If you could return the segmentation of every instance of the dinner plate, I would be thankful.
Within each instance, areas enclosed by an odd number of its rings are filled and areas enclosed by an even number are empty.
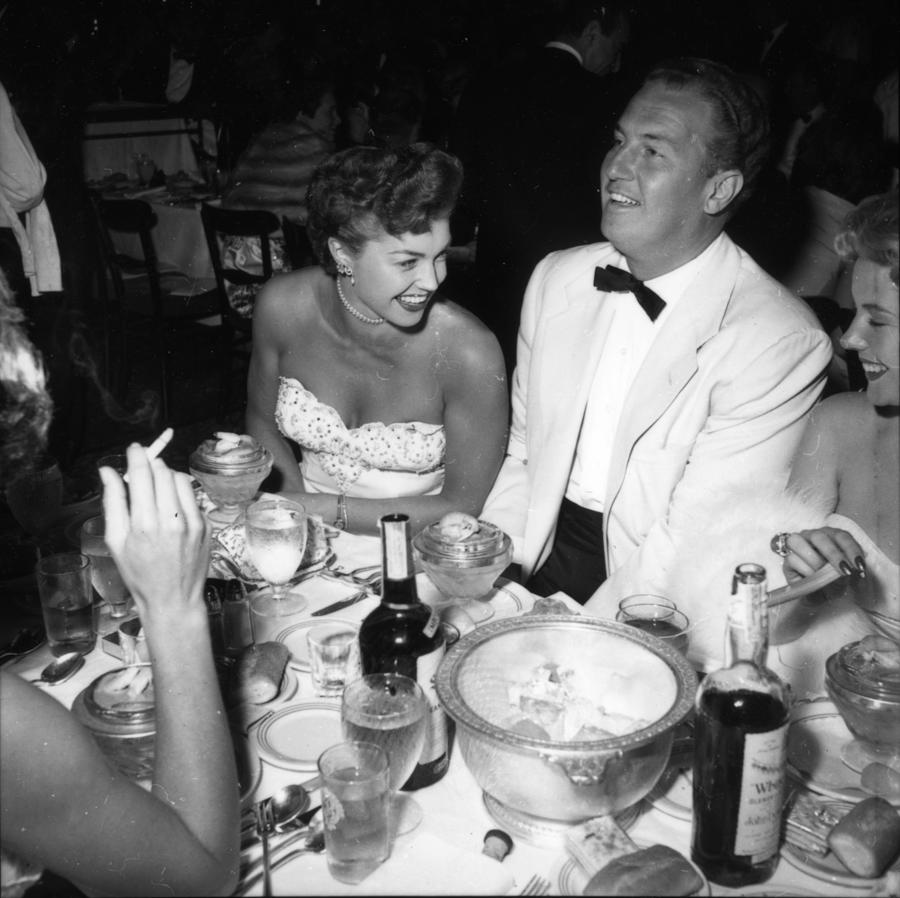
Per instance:
[[[565,896],[582,896],[590,878],[582,866],[570,855],[566,854],[557,860],[551,873],[551,881],[556,881],[559,894]],[[691,865],[702,880],[702,885],[690,895],[699,896],[707,896],[711,895],[710,885],[703,873],[686,855],[685,858]],[[650,847],[653,843],[642,840],[636,840],[637,847],[641,849]]]
[[[262,765],[260,759],[253,751],[248,740],[239,733],[234,733],[233,737],[240,799],[242,803],[255,793],[262,779]]]
[[[298,671],[309,672],[310,668],[307,635],[308,630],[326,624],[343,624],[358,631],[360,623],[340,618],[329,617],[331,616],[306,619],[283,630],[276,635],[275,641],[285,644],[290,653],[289,666]]]
[[[339,703],[320,700],[310,700],[287,707],[275,712],[252,731],[255,744],[261,758],[275,766],[290,770],[314,771],[319,757],[324,750],[343,740]]]
[[[817,879],[845,888],[869,890],[881,879],[871,879],[857,876],[849,871],[831,851],[823,856],[805,850],[790,842],[785,842],[781,849],[781,854],[787,862],[801,871]],[[888,870],[900,872],[900,859],[899,857]]]
[[[796,711],[788,733],[788,773],[811,790],[827,797],[855,803],[873,795],[860,787],[860,774],[842,761],[842,749],[855,738],[832,703],[827,701],[812,703]],[[894,799],[891,803],[900,808],[900,800]]]
[[[647,796],[645,800],[655,808],[671,817],[688,822],[692,822],[692,771],[669,766],[665,771],[656,785]]]

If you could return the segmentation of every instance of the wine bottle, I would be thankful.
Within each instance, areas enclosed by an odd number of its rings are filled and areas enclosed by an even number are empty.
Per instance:
[[[445,714],[439,703],[433,679],[445,652],[445,641],[439,615],[418,598],[411,552],[408,515],[390,514],[380,518],[382,549],[382,595],[380,604],[362,622],[359,633],[360,654],[363,674],[395,672],[416,680],[424,692],[429,705],[429,720],[424,748],[416,768],[402,789],[413,790],[433,784],[442,778],[449,765],[450,727]]]
[[[788,687],[765,664],[768,642],[768,612],[765,568],[755,564],[739,564],[735,572],[729,609],[725,668],[706,675],[697,692],[694,736],[692,859],[712,882],[733,888],[768,880],[777,865],[782,820],[790,698]]]

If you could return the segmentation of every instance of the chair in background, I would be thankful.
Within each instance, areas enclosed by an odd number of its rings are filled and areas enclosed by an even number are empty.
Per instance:
[[[285,250],[292,269],[296,270],[317,264],[316,259],[307,234],[305,226],[286,216],[282,216],[281,223],[285,246]]]
[[[130,342],[142,338],[149,323],[155,344],[154,354],[157,365],[162,419],[168,422],[171,409],[171,393],[169,357],[173,350],[169,342],[175,332],[217,319],[219,305],[216,290],[195,294],[193,282],[183,273],[160,270],[151,232],[156,220],[151,205],[141,200],[108,200],[92,192],[90,197],[101,267],[99,280],[104,350],[107,381],[115,392],[124,393],[130,362]],[[116,233],[138,236],[141,253],[135,257],[117,252],[112,238]]]
[[[273,276],[272,239],[280,230],[281,225],[277,216],[272,212],[264,210],[237,210],[225,209],[204,202],[201,207],[201,217],[216,280],[219,309],[233,355],[244,361],[242,372],[251,355],[252,319],[241,315],[232,304],[229,288],[252,287],[258,288]],[[262,268],[259,274],[226,266],[223,250],[225,241],[233,237],[259,240]],[[225,406],[230,396],[231,379],[230,375],[225,385]]]

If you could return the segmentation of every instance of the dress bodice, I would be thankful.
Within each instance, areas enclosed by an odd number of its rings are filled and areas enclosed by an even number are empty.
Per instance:
[[[368,423],[349,429],[334,408],[321,402],[296,379],[281,376],[274,417],[281,433],[298,444],[302,450],[301,468],[306,488],[313,492],[338,492],[357,497],[378,498],[432,494],[439,492],[443,484],[445,441],[444,426],[420,422]]]

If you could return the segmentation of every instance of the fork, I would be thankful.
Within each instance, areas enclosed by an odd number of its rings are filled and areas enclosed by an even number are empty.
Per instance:
[[[525,896],[541,896],[549,894],[550,889],[550,885],[549,881],[535,874],[531,877],[522,890],[518,895]]]
[[[270,799],[263,799],[257,807],[257,827],[262,840],[263,858],[264,896],[272,896],[271,873],[269,847],[269,836],[274,830],[274,816]]]

